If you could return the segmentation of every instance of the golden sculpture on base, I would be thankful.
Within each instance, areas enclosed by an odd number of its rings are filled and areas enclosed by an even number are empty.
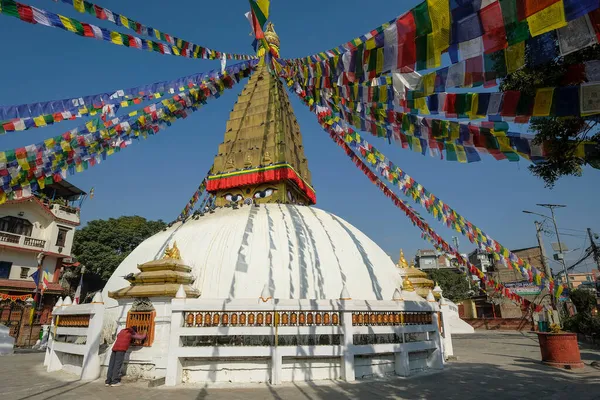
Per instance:
[[[172,248],[170,248],[168,244],[164,252],[163,259],[166,259],[181,260],[181,258],[179,250],[176,243],[175,241]]]
[[[400,251],[400,257],[396,266],[400,269],[400,274],[403,279],[403,291],[415,291],[420,297],[426,298],[430,290],[434,289],[434,282],[428,278],[428,274],[415,267],[414,261],[411,261],[410,267],[406,259],[402,249]]]

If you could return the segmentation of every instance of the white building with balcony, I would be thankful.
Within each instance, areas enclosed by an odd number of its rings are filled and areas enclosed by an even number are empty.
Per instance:
[[[75,206],[85,193],[66,181],[46,186],[42,191],[33,195],[10,200],[0,206],[0,294],[13,296],[34,295],[35,283],[31,277],[38,267],[38,256],[43,252],[42,272],[46,271],[49,283],[45,291],[43,300],[36,321],[43,324],[54,303],[63,290],[59,282],[64,260],[71,257],[71,250],[76,227],[80,225],[79,208]],[[6,323],[12,326],[11,333],[18,337],[22,320],[16,321],[15,316],[23,313],[17,309],[20,304],[0,304],[0,323]],[[27,343],[20,343],[17,337],[17,345],[23,345]]]

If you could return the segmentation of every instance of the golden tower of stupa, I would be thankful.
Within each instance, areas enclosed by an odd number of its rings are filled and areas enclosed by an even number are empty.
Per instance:
[[[216,205],[221,206],[234,203],[265,203],[316,204],[315,192],[311,185],[311,177],[302,142],[302,136],[284,86],[264,62],[265,48],[261,45],[256,54],[262,57],[257,69],[239,95],[226,126],[224,141],[220,145],[208,179],[207,190],[216,195]],[[265,32],[265,40],[277,55],[279,51],[279,38],[270,22]]]

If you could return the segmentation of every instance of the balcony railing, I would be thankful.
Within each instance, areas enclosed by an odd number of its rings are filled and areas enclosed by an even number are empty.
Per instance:
[[[21,235],[17,235],[9,233],[4,232],[0,232],[0,242],[4,242],[18,244],[20,241]]]
[[[46,241],[41,239],[38,239],[22,235],[19,235],[11,233],[5,232],[0,231],[0,242],[9,243],[19,245],[26,247],[31,247],[43,249],[45,247]]]

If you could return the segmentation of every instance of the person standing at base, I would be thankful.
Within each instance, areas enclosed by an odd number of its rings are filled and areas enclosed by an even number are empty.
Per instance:
[[[105,381],[105,386],[111,386],[113,387],[121,385],[121,370],[126,352],[128,351],[132,341],[135,340],[143,340],[146,338],[146,334],[137,334],[135,326],[121,330],[118,334],[116,340],[113,346],[107,373],[107,377]]]

